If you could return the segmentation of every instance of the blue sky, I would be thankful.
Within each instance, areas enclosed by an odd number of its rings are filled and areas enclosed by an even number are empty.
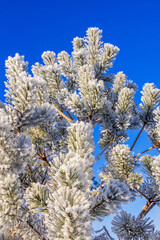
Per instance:
[[[17,51],[20,55],[25,55],[25,59],[29,62],[29,67],[36,62],[42,62],[41,55],[45,50],[51,50],[57,53],[63,50],[70,52],[72,51],[72,46],[71,42],[75,36],[83,37],[88,27],[98,27],[103,30],[103,38],[104,42],[108,42],[118,46],[120,50],[114,65],[110,72],[115,73],[119,71],[124,71],[124,73],[138,85],[140,92],[145,82],[154,82],[160,89],[160,78],[159,74],[160,64],[160,1],[151,0],[136,0],[132,1],[124,0],[84,0],[78,1],[72,0],[64,1],[44,0],[46,1],[36,0],[6,0],[4,1],[0,0],[0,65],[0,98],[3,102],[5,71],[4,63],[8,56],[14,56]],[[146,140],[146,134],[143,133],[134,151],[141,151],[139,146],[143,146],[143,150],[150,146],[150,142]],[[139,200],[135,205],[127,209],[137,214],[145,203]],[[154,208],[149,215],[156,220],[158,220],[158,208]],[[137,104],[140,100],[140,93],[136,93]],[[131,142],[133,142],[135,136],[132,133]],[[110,226],[107,219],[104,224]],[[96,228],[100,227],[97,223]],[[156,226],[158,227],[158,221]]]

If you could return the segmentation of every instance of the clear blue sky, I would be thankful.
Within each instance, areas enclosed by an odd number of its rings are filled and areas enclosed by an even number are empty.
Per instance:
[[[120,48],[120,52],[114,65],[110,72],[115,73],[122,70],[128,77],[138,84],[140,92],[145,82],[154,82],[160,89],[160,78],[159,74],[160,64],[160,2],[157,0],[136,0],[132,1],[126,0],[84,0],[78,1],[74,0],[62,1],[47,0],[43,1],[39,0],[0,0],[0,65],[0,98],[3,102],[5,76],[4,63],[8,56],[14,56],[16,52],[24,55],[30,66],[36,62],[41,62],[41,54],[47,50],[51,50],[57,53],[62,50],[66,50],[70,53],[72,49],[71,41],[75,36],[83,37],[88,27],[98,27],[103,29],[103,38],[104,42],[108,42],[118,46]],[[138,141],[143,142],[144,149],[151,145],[146,140],[145,132]],[[140,210],[144,203],[140,200],[137,205],[132,207],[136,213]],[[156,220],[158,212],[155,207],[149,215]],[[139,92],[136,96],[137,103],[141,100]],[[136,145],[135,152],[140,150]],[[134,137],[132,134],[131,142]],[[108,225],[108,219],[105,224]]]

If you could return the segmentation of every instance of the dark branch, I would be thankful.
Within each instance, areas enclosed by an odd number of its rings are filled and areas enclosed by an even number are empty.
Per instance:
[[[132,151],[136,143],[139,138],[145,127],[146,123],[143,123],[143,125],[140,131],[132,145],[130,149]]]

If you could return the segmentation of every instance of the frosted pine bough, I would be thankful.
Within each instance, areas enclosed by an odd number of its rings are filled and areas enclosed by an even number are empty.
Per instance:
[[[23,56],[17,54],[6,61],[6,103],[0,103],[0,230],[2,239],[21,240],[25,239],[60,240],[97,240],[114,239],[105,226],[96,233],[92,230],[92,222],[100,220],[114,212],[115,216],[112,222],[112,229],[119,239],[160,239],[160,231],[155,231],[152,221],[145,216],[155,205],[159,206],[160,198],[160,156],[149,156],[149,150],[156,148],[159,152],[160,142],[160,110],[158,106],[160,97],[160,91],[153,83],[146,83],[143,88],[140,107],[135,102],[134,97],[137,87],[132,81],[127,79],[124,73],[111,74],[107,73],[119,51],[118,47],[102,42],[102,31],[97,28],[89,28],[85,38],[76,37],[73,41],[73,50],[71,57],[65,50],[57,55],[53,52],[47,51],[42,54],[43,64],[36,63],[32,68],[32,76],[27,71],[28,65]],[[146,204],[138,216],[133,216],[121,210],[123,204],[135,200],[138,195],[146,199]],[[144,149],[138,154],[134,155],[134,147],[143,130],[147,131],[151,144],[150,149]],[[99,175],[99,181],[97,185],[93,173],[93,165],[101,157],[103,153],[107,161]],[[95,157],[94,150],[96,143],[93,138],[94,129],[97,125],[100,129],[99,144],[102,151],[99,155]],[[133,130],[140,129],[137,137],[131,146],[127,145],[128,130]]]

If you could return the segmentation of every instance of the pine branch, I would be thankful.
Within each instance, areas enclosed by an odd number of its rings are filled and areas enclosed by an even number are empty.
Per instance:
[[[138,157],[147,152],[157,147],[156,146],[156,145],[153,146],[145,150],[140,153],[139,153],[135,156],[134,157],[134,158]]]
[[[17,134],[17,136],[21,136],[21,131],[20,127],[18,127]]]
[[[160,198],[157,199],[152,201],[153,203],[157,203],[160,202]]]
[[[32,229],[42,240],[46,240],[46,238],[41,236],[41,235],[37,229],[35,229],[33,225],[28,221],[27,222],[27,223]]]
[[[124,131],[133,115],[138,117],[139,113],[135,110],[133,97],[136,87],[132,81],[128,81],[123,71],[115,75],[105,75],[111,66],[119,49],[115,46],[101,42],[101,31],[97,28],[89,28],[84,39],[76,37],[73,41],[73,51],[71,56],[63,50],[56,59],[56,53],[49,51],[44,52],[42,56],[45,65],[37,64],[32,68],[34,77],[27,73],[27,64],[24,60],[24,56],[9,57],[6,63],[6,75],[8,79],[6,83],[7,91],[6,95],[8,103],[12,105],[21,117],[20,123],[23,119],[23,115],[29,116],[34,125],[38,124],[36,129],[32,128],[35,141],[23,140],[22,135],[23,129],[22,125],[17,124],[16,131],[17,140],[12,137],[12,130],[7,125],[11,124],[10,119],[16,117],[11,110],[0,102],[0,110],[2,114],[2,121],[0,146],[3,172],[6,168],[5,184],[0,191],[0,195],[4,193],[4,187],[15,181],[17,189],[7,190],[13,206],[13,216],[17,214],[17,207],[14,195],[26,202],[30,198],[31,207],[37,207],[36,202],[42,201],[42,211],[46,211],[46,198],[49,201],[47,205],[48,211],[52,213],[47,215],[46,220],[47,234],[43,223],[44,219],[38,214],[38,220],[32,221],[26,220],[27,225],[37,239],[46,240],[53,237],[51,232],[55,232],[55,238],[70,239],[75,240],[78,232],[80,239],[90,238],[91,224],[94,216],[100,219],[119,209],[122,202],[126,203],[130,198],[130,182],[132,182],[132,173],[135,168],[135,162],[142,155],[157,147],[160,109],[153,112],[160,98],[160,91],[152,84],[146,84],[142,90],[141,124],[130,147],[122,141],[125,137]],[[41,123],[38,106],[37,112],[27,111],[38,101],[43,104],[47,101],[45,89],[49,92],[47,94],[57,95],[57,101],[63,101],[63,107],[58,105],[54,102],[53,107],[62,125],[66,119],[68,123],[64,130],[59,129],[59,124],[54,126],[62,137],[62,148],[60,153],[51,149],[47,150],[40,142],[52,145],[59,137],[53,132],[56,136],[48,143],[45,134],[41,134],[38,127]],[[106,175],[96,189],[92,190],[93,166],[95,159],[93,154],[94,150],[94,145],[92,128],[97,125],[104,125],[107,121],[106,129],[109,125],[110,132],[102,132],[102,148],[97,155],[96,160],[100,159],[102,155],[109,155],[110,171],[115,176]],[[160,202],[159,194],[152,193],[151,198],[145,190],[134,187],[136,195],[146,198],[145,203],[139,215],[139,221],[145,236],[151,228],[149,223],[143,222],[143,218],[154,206]],[[148,122],[154,120],[155,128],[151,134],[155,143],[149,148],[132,156],[132,152]],[[37,167],[37,171],[33,179],[34,171],[31,164],[23,165],[31,155],[30,151],[36,149],[36,159],[40,159],[40,163]],[[131,228],[125,232],[126,238],[135,230],[136,220],[124,213],[119,222],[124,218],[127,225],[131,219]],[[4,201],[0,203],[0,207],[3,211],[1,221],[7,228],[6,211],[11,205],[5,199],[7,195],[4,195]],[[88,112],[79,114],[80,118],[73,116],[79,111],[77,91],[81,93],[84,104],[84,110],[88,108]],[[114,240],[105,226],[103,226],[102,233],[98,238],[105,238]],[[154,173],[157,187],[160,183],[159,173],[160,169],[156,169]],[[33,199],[31,194],[32,180],[37,184],[33,190],[37,191],[37,195]],[[61,99],[61,92],[66,85],[67,99]],[[49,132],[48,136],[53,133],[47,118],[46,125]],[[155,168],[159,167],[160,158],[159,156],[154,160]],[[92,205],[86,195],[91,190],[93,201]],[[31,139],[29,127],[26,123],[26,135]],[[26,191],[24,197],[20,195],[23,184]],[[74,220],[72,208],[67,208],[63,206],[73,206],[76,217]],[[72,82],[78,78],[79,84],[72,87]],[[56,158],[53,165],[51,158],[55,151]],[[18,238],[15,227],[12,238]],[[103,112],[103,107],[109,99],[108,106]],[[74,96],[69,99],[70,87]],[[69,85],[64,84],[69,77],[71,81]],[[8,221],[12,222],[12,214],[8,215]],[[63,145],[63,140],[66,136],[68,130],[68,137]],[[27,171],[27,175],[22,173],[24,167]],[[92,110],[99,113],[96,118]],[[52,111],[45,115],[52,117]],[[124,184],[124,179],[128,181],[128,186]],[[55,195],[48,198],[51,191]],[[148,155],[148,164],[152,158]],[[35,77],[43,80],[37,82]],[[105,114],[104,120],[99,116]],[[119,127],[115,127],[114,120],[116,122]],[[14,150],[19,153],[12,154]],[[17,178],[20,174],[20,182]],[[124,239],[124,235],[118,237]],[[41,225],[37,224],[40,219]],[[103,82],[99,81],[102,77]],[[139,178],[139,173],[136,173]],[[29,211],[29,208],[24,211]]]
[[[51,165],[48,161],[44,150],[44,154],[38,153],[37,151],[37,154],[40,158],[47,166],[51,167]]]
[[[101,118],[96,119],[93,123],[94,126],[95,124],[100,122],[101,120]]]
[[[111,240],[114,240],[114,237],[113,239],[104,225],[103,228],[108,236]]]
[[[136,143],[139,138],[145,127],[146,123],[143,123],[143,125],[140,131],[132,145],[130,149],[132,151]]]
[[[40,158],[47,166],[51,167],[51,166],[47,159],[45,151],[44,150],[44,154],[41,154],[41,150],[39,146],[39,154],[37,151],[37,154]],[[39,136],[36,130],[36,128],[34,128],[35,135],[38,140],[39,138]]]
[[[107,144],[105,148],[104,148],[100,154],[98,154],[98,155],[95,159],[96,161],[99,160],[102,155],[108,147],[109,144]],[[110,144],[112,144],[114,140],[114,135],[110,140]],[[117,133],[117,130],[116,131]],[[116,133],[115,132],[115,134],[116,134]]]
[[[51,191],[53,191],[52,187],[47,183],[46,184]]]
[[[60,115],[68,121],[69,121],[69,122],[73,120],[73,119],[70,115],[70,118],[65,115],[64,113],[59,110],[55,104],[52,104],[55,109],[57,110]]]
[[[150,201],[147,201],[146,205],[144,206],[140,214],[140,218],[141,218],[146,215],[147,209],[150,207],[151,203]]]
[[[105,151],[107,149],[108,145],[102,150],[102,152],[101,153],[97,155],[96,160],[95,158],[96,161],[99,160],[102,155]]]
[[[98,188],[94,193],[94,197],[98,194],[99,190],[103,189],[103,184],[99,187]],[[97,207],[97,206],[96,205],[96,207]]]
[[[148,208],[145,213],[144,216],[148,215],[147,214],[156,204],[157,203],[153,202],[152,203]]]
[[[92,59],[91,60],[93,68],[94,67],[95,61],[95,59],[93,55],[92,54]]]
[[[93,211],[97,208],[99,207],[104,203],[106,202],[103,200],[102,201],[93,207],[92,210]]]
[[[67,109],[66,111],[71,120],[73,120],[73,118]]]
[[[71,121],[67,119],[69,118],[64,114],[53,104],[54,108],[60,113],[60,115],[64,117],[67,121]],[[73,118],[70,114],[68,110],[66,110],[67,113],[70,119],[73,120]],[[60,92],[61,91],[59,87],[57,80],[56,83],[58,92]],[[62,114],[63,114],[64,115],[62,115]]]
[[[37,132],[36,128],[34,128],[35,135],[38,140],[39,138],[39,136]]]
[[[26,167],[28,171],[30,176],[31,176],[31,170],[29,165],[28,163]]]
[[[92,121],[92,115],[90,115],[88,116],[90,125],[93,126]]]
[[[149,199],[146,204],[143,208],[139,216],[140,216],[140,218],[144,217],[156,204],[157,203],[153,202],[155,198],[157,195],[158,194],[155,194],[152,199]]]
[[[143,193],[138,189],[135,187],[133,188],[141,195],[149,201],[149,198]]]

